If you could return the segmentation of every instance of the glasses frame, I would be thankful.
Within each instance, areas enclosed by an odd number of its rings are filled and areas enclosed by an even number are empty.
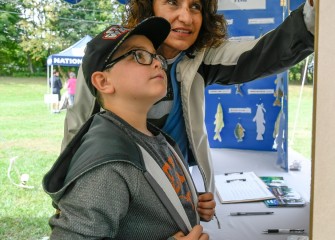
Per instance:
[[[105,70],[112,68],[116,63],[125,58],[128,56],[133,55],[134,58],[138,64],[147,66],[152,64],[154,58],[158,60],[161,64],[162,69],[166,71],[167,71],[168,67],[167,61],[162,55],[150,53],[149,51],[142,49],[133,49],[111,61],[104,67],[104,71]],[[150,62],[146,64],[147,63],[143,63],[139,62],[139,61],[137,54],[135,53],[139,51],[146,52],[150,57]]]

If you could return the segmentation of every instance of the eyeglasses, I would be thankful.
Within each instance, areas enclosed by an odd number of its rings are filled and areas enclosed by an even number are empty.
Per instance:
[[[109,62],[104,68],[104,70],[106,70],[110,68],[117,63],[117,62],[130,55],[133,55],[135,59],[137,62],[138,63],[142,65],[151,65],[153,61],[153,58],[157,59],[161,64],[162,69],[166,71],[168,67],[167,61],[166,60],[163,56],[156,54],[154,54],[142,49],[134,49],[136,50],[132,50]]]

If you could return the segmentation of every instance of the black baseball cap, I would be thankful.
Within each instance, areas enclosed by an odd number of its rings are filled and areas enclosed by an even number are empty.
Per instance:
[[[89,42],[87,44],[82,62],[82,68],[84,77],[87,85],[93,96],[96,96],[96,91],[95,87],[91,84],[91,77],[94,72],[99,71],[103,71],[108,62],[111,60],[112,56],[122,43],[132,35],[143,35],[147,37],[152,42],[155,49],[157,49],[166,38],[170,32],[171,27],[169,22],[163,18],[159,17],[151,17],[144,20],[131,30],[120,25],[112,25],[99,34]]]

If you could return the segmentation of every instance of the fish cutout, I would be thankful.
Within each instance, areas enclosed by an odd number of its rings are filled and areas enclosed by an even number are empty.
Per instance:
[[[239,95],[243,96],[243,93],[241,87],[243,84],[235,84],[236,89],[235,94],[239,94]]]
[[[222,142],[222,137],[221,139],[220,133],[223,127],[224,127],[223,114],[221,103],[218,103],[217,110],[215,116],[215,120],[214,122],[215,128],[214,130],[215,134],[213,139],[215,140],[219,140],[217,141]]]
[[[279,129],[279,127],[281,119],[282,110],[281,110],[278,115],[275,122],[273,134],[273,138],[276,139],[278,135]]]
[[[281,98],[283,97],[284,93],[283,79],[282,74],[278,74],[276,80],[275,79],[276,88],[274,94],[274,95],[276,98],[273,104],[273,106],[281,106]]]
[[[234,130],[234,134],[237,140],[237,142],[242,142],[245,135],[245,133],[244,135],[245,130],[241,124],[239,123],[237,123],[235,128]]]
[[[279,127],[278,128],[278,130],[276,130],[276,137],[274,140],[273,149],[276,149],[277,151],[277,159],[276,164],[280,166],[284,169],[288,169],[288,165],[285,147],[284,145],[286,140],[285,137],[285,115],[282,109],[278,115],[275,125],[275,128]],[[274,133],[272,134],[275,134],[275,130]]]
[[[256,114],[253,119],[253,122],[256,122],[256,131],[257,133],[256,140],[263,140],[263,135],[265,131],[265,123],[264,112],[266,112],[265,108],[264,107],[263,103],[259,104],[256,104],[257,107]]]

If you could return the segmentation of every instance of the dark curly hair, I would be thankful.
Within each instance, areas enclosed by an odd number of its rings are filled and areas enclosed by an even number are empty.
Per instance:
[[[202,11],[203,20],[199,35],[197,39],[193,45],[188,50],[189,53],[195,50],[200,50],[207,47],[215,47],[222,43],[227,37],[227,26],[226,21],[223,15],[217,13],[218,4],[217,0],[201,0],[202,6],[203,6]],[[153,10],[153,0],[129,0],[129,2],[126,6],[126,16],[124,20],[124,24],[129,28],[133,27],[143,20],[149,17],[154,15]]]

